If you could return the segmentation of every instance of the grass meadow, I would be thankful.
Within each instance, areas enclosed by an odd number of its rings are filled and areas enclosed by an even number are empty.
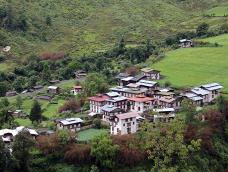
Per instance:
[[[224,86],[224,91],[228,92],[228,34],[201,40],[214,43],[216,42],[222,46],[216,47],[190,48],[179,49],[172,51],[166,53],[166,57],[152,66],[152,67],[161,71],[161,74],[165,76],[164,80],[162,82],[166,81],[170,81],[173,86],[180,87],[186,87],[195,86],[206,83],[213,82],[218,82]]]

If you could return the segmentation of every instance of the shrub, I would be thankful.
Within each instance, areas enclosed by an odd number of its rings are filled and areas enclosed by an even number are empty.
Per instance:
[[[74,164],[89,163],[91,159],[90,155],[91,149],[90,145],[82,144],[73,144],[69,146],[66,149],[66,151],[64,155],[64,160],[67,162]]]
[[[93,121],[93,123],[95,126],[95,128],[100,129],[102,125],[101,124],[101,120],[97,118],[96,117]]]

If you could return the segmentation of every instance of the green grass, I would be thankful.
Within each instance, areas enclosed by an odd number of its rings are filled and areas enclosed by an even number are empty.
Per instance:
[[[206,14],[220,17],[227,16],[228,14],[228,5],[223,5],[225,6],[220,6],[212,8],[213,9],[208,10]]]
[[[70,79],[72,80],[61,81],[61,83],[57,84],[56,85],[60,87],[62,89],[70,89],[75,85],[76,81],[75,79]]]
[[[202,40],[214,43],[216,42],[223,46],[217,47],[191,48],[183,49],[179,49],[172,51],[166,53],[166,57],[160,61],[151,66],[154,68],[160,70],[162,74],[166,77],[163,81],[170,81],[173,86],[180,87],[190,87],[211,82],[218,82],[224,86],[224,91],[228,92],[228,77],[228,34],[219,36],[206,39]]]
[[[23,126],[27,127],[32,126],[32,121],[31,123],[30,119],[21,119],[19,118],[14,120],[17,122],[18,122],[19,126]]]
[[[108,130],[106,129],[86,129],[88,130],[80,131],[78,134],[78,140],[83,141],[87,141],[91,140],[95,137],[101,134],[108,133]]]

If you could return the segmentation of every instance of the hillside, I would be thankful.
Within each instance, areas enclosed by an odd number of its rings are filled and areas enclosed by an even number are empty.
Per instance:
[[[140,43],[149,37],[155,40],[160,40],[164,38],[168,35],[176,32],[194,29],[199,23],[204,21],[215,27],[228,21],[227,17],[204,18],[203,13],[221,3],[221,0],[187,0],[183,1],[177,0],[117,0],[113,1],[99,0],[66,0],[62,1],[58,0],[10,0],[0,0],[0,13],[4,21],[10,17],[4,17],[6,11],[11,18],[10,22],[18,27],[6,28],[2,22],[0,32],[1,44],[6,45],[10,45],[12,48],[10,59],[20,60],[33,54],[38,54],[47,51],[63,51],[70,54],[75,55],[89,54],[95,50],[99,50],[108,48],[115,43],[124,34],[129,44],[135,44]],[[27,27],[21,30],[17,28],[21,25]]]
[[[201,40],[206,42],[217,43],[222,46],[216,47],[190,48],[186,49],[178,49],[167,53],[165,58],[159,62],[153,65],[153,67],[162,71],[162,75],[166,76],[164,80],[169,81],[175,86],[180,87],[191,86],[195,86],[206,83],[211,82],[217,82],[221,83],[224,87],[224,91],[228,92],[228,78],[226,77],[228,74],[228,34],[219,36],[205,39]]]

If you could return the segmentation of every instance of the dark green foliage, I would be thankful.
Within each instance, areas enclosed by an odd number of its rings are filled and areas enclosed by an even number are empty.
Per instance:
[[[100,166],[104,168],[111,169],[113,169],[115,166],[115,158],[117,154],[119,148],[118,146],[113,144],[111,139],[110,136],[106,135],[100,135],[93,139],[92,144],[91,151],[91,155],[96,158],[96,163]]]
[[[40,122],[42,118],[42,112],[41,107],[38,101],[36,100],[35,99],[32,107],[32,108],[30,112],[30,119],[32,122],[37,121],[35,122]]]
[[[95,128],[100,129],[102,125],[101,124],[101,120],[97,118],[96,117],[93,121],[93,123],[95,126]]]
[[[201,24],[197,27],[196,32],[197,36],[202,37],[202,36],[206,36],[208,34],[209,26],[207,23],[203,23]]]
[[[15,141],[14,141],[12,149],[13,149],[12,155],[15,160],[16,165],[15,169],[16,167],[15,171],[19,171],[28,172],[30,171],[30,164],[31,158],[30,151],[34,144],[34,142],[28,131],[24,130],[23,130],[15,137]]]
[[[8,86],[7,82],[0,82],[0,97],[5,96],[5,95],[8,90]]]

